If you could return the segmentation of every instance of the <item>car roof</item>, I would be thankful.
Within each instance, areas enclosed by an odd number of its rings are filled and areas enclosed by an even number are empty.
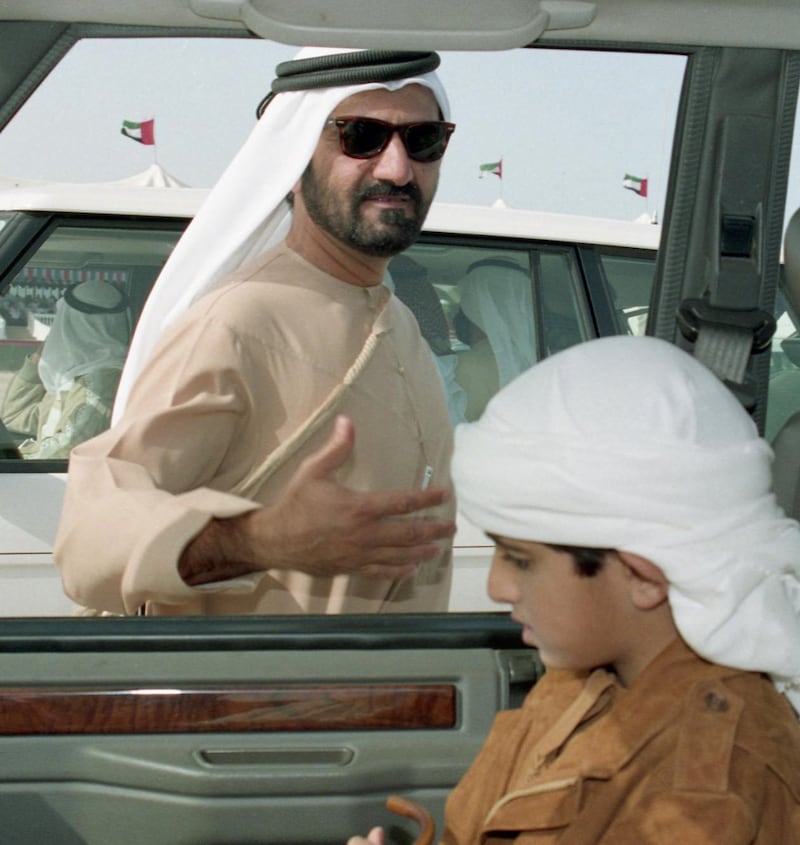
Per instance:
[[[370,15],[363,15],[363,0],[305,0],[301,3],[270,3],[260,0],[105,0],[5,0],[0,6],[0,19],[215,29],[238,29],[289,44],[316,44],[320,46],[462,49],[499,49],[561,38],[596,42],[736,46],[800,48],[800,8],[795,0],[624,0],[508,0],[502,4],[466,3],[461,0],[404,0],[370,0]]]
[[[626,246],[654,250],[658,248],[661,226],[645,221],[628,221],[509,208],[501,202],[488,206],[433,202],[424,229],[431,232],[524,239],[534,238],[548,241]],[[0,211],[37,211],[106,216],[111,215],[186,218],[193,216],[209,193],[209,189],[159,185],[137,184],[134,179],[102,183],[63,183],[0,178]]]
[[[107,215],[121,215],[171,217],[192,217],[208,193],[208,189],[179,186],[156,185],[126,180],[97,183],[78,183],[41,181],[0,177],[0,211],[42,211]]]

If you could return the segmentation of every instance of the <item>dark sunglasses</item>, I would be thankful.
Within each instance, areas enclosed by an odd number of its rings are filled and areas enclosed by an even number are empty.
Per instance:
[[[431,121],[402,124],[395,124],[372,118],[349,116],[329,119],[326,123],[338,127],[341,151],[348,157],[359,159],[368,159],[378,156],[385,150],[394,134],[398,133],[409,157],[416,162],[432,162],[441,159],[447,147],[450,137],[455,129],[455,124],[442,121]]]

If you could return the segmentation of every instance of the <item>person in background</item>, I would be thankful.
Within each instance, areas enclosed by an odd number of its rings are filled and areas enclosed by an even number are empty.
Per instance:
[[[535,322],[530,277],[527,271],[508,259],[488,258],[473,263],[460,283],[460,313],[458,322],[461,338],[471,348],[459,354],[455,375],[467,396],[465,415],[466,421],[473,421],[479,417],[489,400],[499,389],[537,361]]]
[[[453,130],[446,95],[434,71],[440,58],[434,54],[303,50],[296,61],[282,64],[253,132],[175,248],[143,310],[120,385],[111,430],[73,451],[54,555],[68,595],[79,604],[102,612],[167,614],[358,613],[439,611],[447,609],[451,577],[451,538],[455,528],[449,469],[453,434],[436,365],[412,315],[383,284],[389,260],[416,240],[438,184],[441,161]]]
[[[784,516],[771,491],[771,450],[738,400],[705,366],[670,343],[648,337],[614,337],[583,343],[544,360],[499,392],[478,422],[457,427],[453,472],[460,508],[497,543],[487,586],[494,601],[509,603],[526,644],[537,649],[546,670],[519,709],[499,713],[483,748],[447,801],[444,845],[486,845],[503,842],[584,845],[640,845],[644,843],[724,843],[728,845],[798,845],[800,833],[800,525]],[[384,832],[374,828],[367,840],[355,836],[349,845],[382,844]]]
[[[56,304],[53,323],[41,348],[27,357],[8,385],[0,414],[7,428],[28,436],[18,447],[23,458],[67,458],[74,446],[102,432],[109,426],[114,398],[130,340],[129,320],[126,297],[121,290],[101,280],[91,280],[69,287]]]

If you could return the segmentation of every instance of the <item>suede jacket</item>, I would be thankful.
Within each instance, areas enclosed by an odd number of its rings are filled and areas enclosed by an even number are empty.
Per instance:
[[[703,661],[678,640],[658,656],[629,688],[622,688],[611,673],[598,669],[590,675],[549,670],[530,692],[521,709],[500,713],[478,758],[448,799],[444,845],[528,845],[800,845],[800,723],[786,699],[761,675],[726,668]]]

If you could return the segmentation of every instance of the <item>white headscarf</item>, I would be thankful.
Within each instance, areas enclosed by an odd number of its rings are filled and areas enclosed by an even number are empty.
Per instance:
[[[501,387],[535,363],[537,358],[530,275],[526,271],[507,260],[496,260],[486,259],[477,262],[469,268],[464,278],[460,283],[460,309],[486,335],[495,357]]]
[[[128,347],[129,335],[129,320],[122,293],[104,281],[88,281],[77,285],[71,291],[72,300],[103,311],[91,311],[73,307],[62,296],[56,304],[54,320],[43,346],[38,367],[39,376],[47,392],[54,396],[64,389],[70,387],[76,377],[101,369],[122,369]]]
[[[444,90],[435,72],[393,81],[366,83],[299,91],[287,91],[276,95],[240,150],[214,187],[175,248],[158,278],[142,312],[120,382],[113,413],[112,424],[122,416],[133,383],[160,336],[195,300],[221,282],[246,262],[283,240],[288,232],[292,212],[285,199],[306,168],[318,143],[325,121],[341,101],[357,93],[381,88],[394,91],[411,84],[423,85],[434,93],[445,119],[449,118],[450,106]],[[337,49],[305,48],[294,58],[303,59],[349,51]]]
[[[768,673],[800,714],[800,525],[783,514],[771,490],[772,451],[738,401],[706,367],[670,343],[647,337],[614,337],[584,343],[557,354],[529,370],[493,397],[480,421],[457,427],[453,473],[460,510],[482,530],[511,538],[557,544],[617,549],[639,554],[658,565],[670,583],[669,601],[680,635],[700,656],[723,665]]]

